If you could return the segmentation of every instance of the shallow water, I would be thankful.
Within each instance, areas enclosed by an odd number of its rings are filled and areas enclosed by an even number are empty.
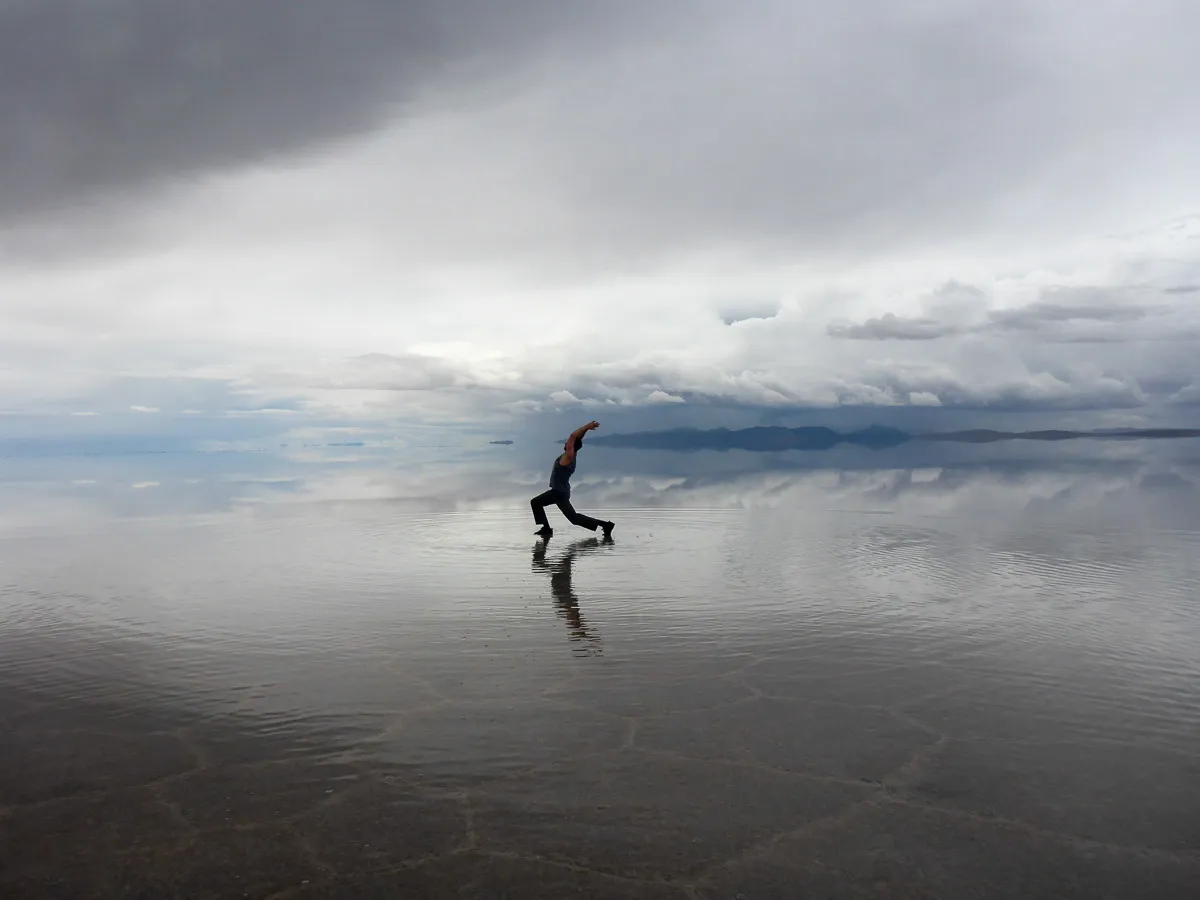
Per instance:
[[[555,536],[539,542],[526,504],[542,476],[513,463],[413,468],[319,464],[272,473],[261,459],[175,460],[163,471],[126,472],[114,461],[90,461],[85,472],[11,466],[0,484],[0,725],[0,886],[18,896],[362,896],[779,898],[796,896],[1191,897],[1200,874],[1200,468],[1181,460],[857,470],[757,468],[701,460],[690,475],[622,470],[619,456],[599,457],[589,476],[582,463],[575,504],[619,523],[611,543],[571,527],[550,510]]]

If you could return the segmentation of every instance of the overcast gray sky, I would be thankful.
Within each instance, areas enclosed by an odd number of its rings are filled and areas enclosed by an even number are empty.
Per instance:
[[[0,0],[0,407],[11,421],[58,420],[62,429],[173,427],[190,415],[215,432],[262,424],[464,422],[511,430],[544,421],[695,422],[737,407],[781,412],[844,406],[1089,411],[1097,422],[1131,424],[1200,408],[1200,44],[1200,5],[1184,0],[1069,2],[862,2],[475,0]]]

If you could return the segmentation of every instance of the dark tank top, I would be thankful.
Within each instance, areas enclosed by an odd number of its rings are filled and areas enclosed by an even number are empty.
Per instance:
[[[571,490],[569,481],[576,468],[577,458],[573,459],[568,466],[563,466],[558,463],[561,456],[556,459],[552,468],[549,484],[550,488],[564,493],[569,495]]]

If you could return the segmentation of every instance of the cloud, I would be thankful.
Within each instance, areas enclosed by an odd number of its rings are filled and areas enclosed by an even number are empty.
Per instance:
[[[937,295],[925,299],[931,314],[903,317],[890,312],[858,323],[835,322],[826,327],[830,338],[853,340],[931,340],[964,335],[995,335],[1009,337],[1018,332],[1031,339],[1069,343],[1099,343],[1128,340],[1131,336],[1128,325],[1171,310],[1163,305],[1149,305],[1128,300],[1126,295],[1139,292],[1125,288],[1092,286],[1064,288],[1050,286],[1041,289],[1041,300],[1003,308],[988,308],[994,300],[974,288],[969,304],[933,302]]]
[[[934,393],[926,391],[914,391],[909,393],[908,397],[908,401],[912,406],[933,407],[938,407],[942,405],[940,398]]]
[[[312,226],[332,235],[356,222],[401,257],[443,263],[450,259],[568,272],[655,267],[664,256],[846,261],[990,235],[1067,233],[1088,213],[1103,222],[1129,202],[1186,195],[1186,152],[1172,156],[1158,134],[1192,132],[1188,28],[1200,15],[1181,0],[1148,0],[1137,37],[1114,10],[1097,11],[1085,42],[1066,9],[937,0],[919,12],[872,0],[849,12],[772,0],[737,3],[620,0],[603,4],[525,0],[494,7],[462,0],[331,0],[189,3],[165,0],[79,4],[63,0],[24,0],[6,7],[3,84],[19,85],[0,110],[22,136],[3,165],[12,214],[51,210],[82,217],[83,227],[49,227],[35,244],[62,244],[59,253],[109,237],[119,244],[168,241],[178,196],[147,193],[151,182],[236,194],[225,223]],[[96,191],[137,194],[141,223],[83,199]],[[1066,115],[1100,93],[1111,97],[1102,120]],[[1034,130],[1038,141],[1011,140]]]
[[[924,317],[916,318],[897,317],[894,313],[886,313],[880,317],[869,319],[859,324],[830,324],[828,328],[829,335],[835,338],[857,340],[931,340],[962,333],[961,327]]]
[[[648,395],[647,402],[651,404],[681,404],[686,402],[684,398],[667,393],[661,390],[655,390]]]
[[[1130,305],[1112,301],[1104,302],[1105,291],[1086,288],[1081,291],[1049,291],[1050,296],[1065,295],[1068,299],[1064,301],[1052,300],[1041,300],[1016,309],[996,310],[988,313],[991,320],[998,328],[1031,331],[1035,331],[1052,324],[1080,322],[1126,323],[1142,319],[1156,311],[1156,308]]]
[[[1168,402],[1174,405],[1186,407],[1200,407],[1200,382],[1196,382],[1188,385],[1175,392],[1168,398]]]
[[[976,329],[988,302],[987,296],[980,288],[951,280],[934,291],[921,295],[916,301],[924,313],[916,316],[898,316],[891,312],[857,323],[830,323],[826,334],[837,339],[862,340],[932,340],[962,334]]]
[[[719,309],[718,314],[724,323],[731,326],[742,322],[763,321],[772,319],[780,314],[782,306],[777,302],[757,302],[744,301],[724,303]]]
[[[147,414],[159,413],[160,409],[156,407],[140,405],[132,405],[128,408],[133,412]]]
[[[416,353],[387,353],[378,352],[361,355],[346,361],[331,363],[318,377],[301,377],[306,386],[342,390],[423,391],[460,387],[472,383],[470,374],[442,357]]]
[[[545,54],[580,51],[628,23],[653,22],[654,15],[620,1],[606,5],[604,16],[573,0],[515,0],[500,7],[461,0],[207,0],[202,4],[179,0],[11,0],[0,11],[0,121],[5,122],[7,139],[0,145],[0,191],[5,197],[4,218],[83,203],[103,192],[127,190],[146,182],[178,182],[208,172],[329,146],[381,126],[422,92],[483,79],[502,81]]]
[[[188,3],[178,0],[19,0],[0,11],[0,117],[15,137],[0,143],[0,317],[0,399],[7,425],[58,416],[72,429],[276,435],[313,423],[499,425],[516,417],[524,428],[603,406],[605,420],[646,415],[669,421],[851,407],[939,414],[962,410],[1156,410],[1193,380],[1200,316],[1186,289],[1200,283],[1200,219],[1178,199],[1200,195],[1200,178],[1189,151],[1200,138],[1193,85],[1200,72],[1189,42],[1200,26],[1195,3],[1148,0],[1133,26],[1122,9],[1100,4],[1081,37],[1075,12],[1048,4],[933,1],[916,7],[872,0],[848,10],[779,0],[580,3],[525,0],[494,7],[461,0],[330,0]]]
[[[933,366],[906,366],[893,364],[876,364],[870,383],[896,397],[925,399],[936,398],[942,406],[1013,411],[1126,409],[1143,406],[1147,397],[1135,379],[1118,377],[1084,369],[1068,372],[1028,371],[1009,377],[967,379]]]

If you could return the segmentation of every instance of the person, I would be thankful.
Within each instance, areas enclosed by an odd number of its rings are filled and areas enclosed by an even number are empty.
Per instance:
[[[563,452],[553,463],[548,490],[530,500],[535,521],[540,527],[535,533],[547,539],[553,532],[545,513],[545,507],[551,504],[556,505],[570,523],[594,531],[601,527],[606,539],[610,537],[615,524],[611,521],[602,521],[576,512],[570,500],[570,479],[576,469],[577,455],[583,444],[583,437],[586,433],[599,427],[599,422],[593,421],[573,432],[564,443]]]

